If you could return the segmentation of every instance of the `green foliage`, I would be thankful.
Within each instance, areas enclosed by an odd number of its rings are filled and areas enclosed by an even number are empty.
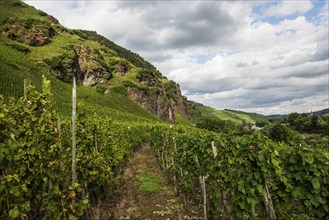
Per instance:
[[[187,195],[199,187],[198,180],[200,175],[206,178],[207,195],[209,206],[208,213],[212,219],[229,218],[222,213],[228,213],[238,219],[265,219],[267,214],[263,204],[263,190],[265,184],[268,186],[278,219],[299,219],[303,218],[314,219],[325,218],[329,210],[328,202],[329,194],[329,173],[328,163],[329,155],[327,150],[317,146],[311,147],[304,144],[274,142],[258,131],[252,135],[234,136],[230,134],[219,134],[191,128],[187,128],[179,126],[171,128],[163,125],[153,126],[151,134],[153,148],[163,168],[172,175],[176,175],[180,193]],[[210,141],[214,141],[217,153],[215,158],[212,149]],[[174,161],[172,165],[166,161]]]
[[[310,114],[305,113],[301,114],[297,113],[292,113],[288,115],[287,119],[283,119],[281,120],[283,123],[286,122],[288,123],[290,127],[300,132],[309,133],[327,133],[328,135],[329,122],[328,115],[329,113],[324,113],[320,115]]]
[[[45,59],[44,62],[48,64],[50,68],[55,69],[60,69],[58,68],[62,67],[63,64],[62,63],[63,58],[65,57],[62,56],[58,56],[60,57],[54,57]]]
[[[201,122],[197,123],[196,126],[197,128],[206,129],[210,131],[219,132],[230,132],[237,128],[237,126],[233,123],[234,122],[217,119],[203,118]]]
[[[41,215],[40,211],[46,211],[49,218],[64,218],[68,215],[80,215],[75,210],[82,205],[78,200],[75,206],[70,206],[70,198],[74,198],[76,193],[81,187],[69,188],[63,186],[70,186],[70,181],[66,164],[69,159],[65,156],[65,148],[62,147],[60,137],[56,126],[57,118],[56,114],[52,110],[52,105],[50,91],[50,82],[44,79],[43,82],[43,93],[38,93],[31,86],[28,93],[29,100],[20,99],[18,100],[11,99],[6,105],[1,101],[0,117],[1,143],[0,165],[1,169],[0,185],[2,197],[0,197],[1,211],[1,219],[12,218],[35,218]]]
[[[41,218],[64,219],[82,216],[89,202],[96,203],[102,196],[117,169],[125,160],[126,156],[130,154],[135,146],[140,145],[149,135],[137,124],[114,123],[112,119],[105,117],[88,117],[79,110],[77,126],[77,143],[78,147],[77,164],[78,182],[71,185],[71,153],[70,149],[71,143],[71,131],[69,121],[63,120],[59,121],[59,117],[52,109],[52,95],[50,91],[50,82],[43,77],[42,93],[37,92],[33,87],[29,86],[28,101],[22,98],[18,100],[10,99],[6,105],[0,97],[0,204],[1,219],[24,218]],[[75,199],[75,205],[72,204],[72,199]]]
[[[176,102],[175,97],[177,84],[174,81],[170,80],[169,81],[163,84],[164,88],[165,88],[166,96],[169,98],[171,98],[175,100]]]
[[[262,120],[260,121],[256,121],[256,124],[254,124],[258,127],[263,127],[267,125],[268,123],[269,125],[269,121]]]

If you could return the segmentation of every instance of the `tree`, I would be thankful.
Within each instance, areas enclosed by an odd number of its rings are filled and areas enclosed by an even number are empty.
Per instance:
[[[264,134],[274,141],[281,142],[287,142],[285,143],[294,142],[300,142],[302,139],[299,133],[293,130],[286,125],[283,125],[278,123],[276,124],[270,124],[265,127],[262,131]]]

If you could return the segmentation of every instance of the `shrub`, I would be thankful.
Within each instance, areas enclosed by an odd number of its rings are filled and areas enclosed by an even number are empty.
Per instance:
[[[107,88],[106,86],[102,85],[97,85],[96,87],[96,91],[101,94],[104,94]]]
[[[27,47],[21,44],[13,43],[14,44],[10,44],[9,46],[18,51],[22,52],[26,54],[30,52],[30,49]]]
[[[7,37],[12,40],[16,40],[17,39],[17,35],[14,33],[10,31],[10,32],[7,33]]]
[[[281,142],[287,142],[285,143],[294,142],[299,142],[301,141],[301,137],[299,133],[291,129],[286,125],[280,124],[269,124],[271,125],[267,125],[263,131],[263,133],[274,141]]]
[[[15,7],[24,7],[23,3],[19,1],[15,2],[14,2],[11,4]]]
[[[48,14],[40,10],[39,9],[38,14],[41,16],[48,16]]]
[[[111,91],[115,93],[116,93],[127,96],[128,92],[127,94],[127,89],[123,86],[116,86],[112,87]]]
[[[57,69],[61,67],[62,67],[62,57],[55,57],[51,58],[48,58],[43,61],[45,62],[53,69]]]

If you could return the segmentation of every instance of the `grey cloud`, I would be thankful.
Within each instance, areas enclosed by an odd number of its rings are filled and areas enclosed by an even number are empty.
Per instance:
[[[234,20],[221,6],[221,4],[217,4],[205,2],[203,2],[192,8],[189,10],[177,15],[176,20],[176,29],[181,31],[182,33],[178,35],[171,37],[168,42],[168,45],[172,47],[183,47],[197,45],[210,45],[218,42],[221,40],[225,40],[225,38],[229,36],[235,31],[235,27]]]
[[[328,60],[329,58],[329,47],[328,40],[326,41],[318,42],[316,47],[316,51],[315,54],[311,55],[310,60],[315,61]]]
[[[166,55],[162,53],[157,53],[158,52],[154,53],[143,53],[143,57],[144,57],[148,60],[150,60],[157,63],[160,62],[164,62],[162,61],[168,60],[172,58],[172,55]]]
[[[254,80],[246,78],[242,79],[230,78],[216,81],[209,80],[195,84],[186,82],[181,85],[189,91],[185,94],[189,97],[199,96],[200,97],[206,97],[206,94],[215,94],[219,92],[232,92],[231,96],[222,98],[218,98],[214,95],[210,102],[205,99],[201,100],[204,103],[221,108],[241,108],[245,109],[257,107],[258,108],[265,108],[277,105],[281,103],[288,102],[297,105],[296,100],[302,99],[313,96],[316,94],[325,94],[328,89],[328,82],[324,81],[322,77],[315,80],[311,80],[296,78],[284,79],[286,78]],[[241,92],[238,92],[237,88],[242,88]]]
[[[134,42],[134,38],[138,37],[141,35],[132,33],[131,36],[128,36],[127,41],[132,48],[137,48],[140,50],[147,50],[151,47],[156,48],[183,48],[197,46],[211,45],[225,39],[234,33],[235,29],[234,19],[222,8],[222,4],[219,2],[184,2],[175,2],[174,6],[172,2],[158,2],[151,4],[144,3],[144,7],[140,7],[139,3],[127,2],[119,3],[119,7],[124,7],[141,13],[141,18],[147,25],[148,30],[150,31],[148,44],[138,44],[138,42]],[[159,33],[164,30],[166,34],[165,38],[160,38]]]
[[[153,0],[133,0],[129,1],[117,1],[118,8],[122,8],[131,10],[132,11],[137,10],[135,11],[145,10],[155,6],[155,5],[159,4],[159,1]]]
[[[306,68],[292,68],[282,77],[287,78],[291,77],[300,78],[304,78],[305,80],[322,76],[327,75],[328,75],[328,66],[323,65],[311,62],[304,62],[312,65],[308,66],[304,67]]]
[[[243,80],[234,78],[227,78],[223,79],[217,80],[206,79],[196,82],[186,82],[180,83],[182,88],[187,91],[186,95],[194,95],[199,94],[214,93],[219,92],[230,91],[240,87],[244,84]]]
[[[240,62],[235,65],[237,66],[235,67],[240,68],[248,66],[248,64],[244,62]]]
[[[312,96],[313,94],[323,93],[328,86],[327,82],[321,82],[315,86],[306,86],[295,84],[297,85],[292,85],[284,87],[271,87],[261,90],[250,90],[245,94],[241,97],[245,100],[239,107],[249,108],[254,106],[263,107],[276,105],[280,103],[294,100]]]

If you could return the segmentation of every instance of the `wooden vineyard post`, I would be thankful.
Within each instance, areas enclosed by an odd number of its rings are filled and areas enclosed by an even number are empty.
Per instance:
[[[97,135],[95,131],[95,149],[97,153],[98,151],[97,139]]]
[[[62,144],[61,135],[61,131],[60,118],[58,118],[57,128],[58,130],[59,144],[59,146],[62,153]]]
[[[183,199],[184,205],[187,209],[188,207],[188,205],[186,197],[185,192],[183,192]],[[183,170],[182,167],[179,167],[180,171],[180,176],[182,182],[184,176],[183,174]],[[186,156],[186,153],[184,149],[184,154],[182,155]],[[177,145],[174,145],[176,150],[177,150]]]
[[[207,200],[206,189],[205,178],[200,172],[199,180],[200,184],[203,197],[203,207],[204,215],[204,219],[207,220]],[[199,167],[199,163],[197,155],[196,157],[196,162]]]
[[[173,177],[174,179],[174,189],[175,195],[178,195],[177,184],[177,180],[176,175],[175,173]],[[175,137],[173,137],[174,145],[174,154],[178,153],[177,152],[177,149],[175,139]],[[174,171],[176,167],[175,168],[175,164],[174,155],[172,158],[172,164]]]
[[[222,204],[224,205],[223,210],[224,208],[224,214],[226,219],[232,219],[227,209],[227,201],[226,196],[226,192],[223,188],[222,193]],[[217,156],[218,155],[216,145],[215,147],[215,142],[213,141],[211,141],[211,146],[214,158],[214,160]]]
[[[162,145],[161,150],[161,162],[160,167],[161,165],[162,169],[164,169],[164,165],[165,167],[164,162],[164,149],[163,145],[165,144]],[[163,143],[164,143],[164,135],[162,134],[161,133]]]
[[[161,158],[160,150],[158,148],[158,151],[157,149],[158,157],[159,162]]]
[[[167,170],[168,166],[168,161],[167,152],[164,153],[165,163],[165,170]]]
[[[24,79],[24,99],[27,100],[27,79]]]
[[[264,189],[263,193],[263,197],[264,203],[266,210],[268,216],[270,220],[276,220],[276,216],[274,208],[271,197],[266,181],[265,181],[263,189]]]
[[[76,80],[74,76],[73,78],[73,82],[72,99],[72,183],[74,183],[77,181],[76,166]]]
[[[202,184],[203,199],[204,215],[204,219],[207,220],[207,199],[206,190],[205,177],[203,176],[201,176]]]
[[[217,149],[215,145],[215,142],[213,141],[211,141],[211,142],[212,151],[215,159],[217,156]]]
[[[164,148],[162,147],[161,155],[161,159],[162,169],[165,169],[164,158]]]

